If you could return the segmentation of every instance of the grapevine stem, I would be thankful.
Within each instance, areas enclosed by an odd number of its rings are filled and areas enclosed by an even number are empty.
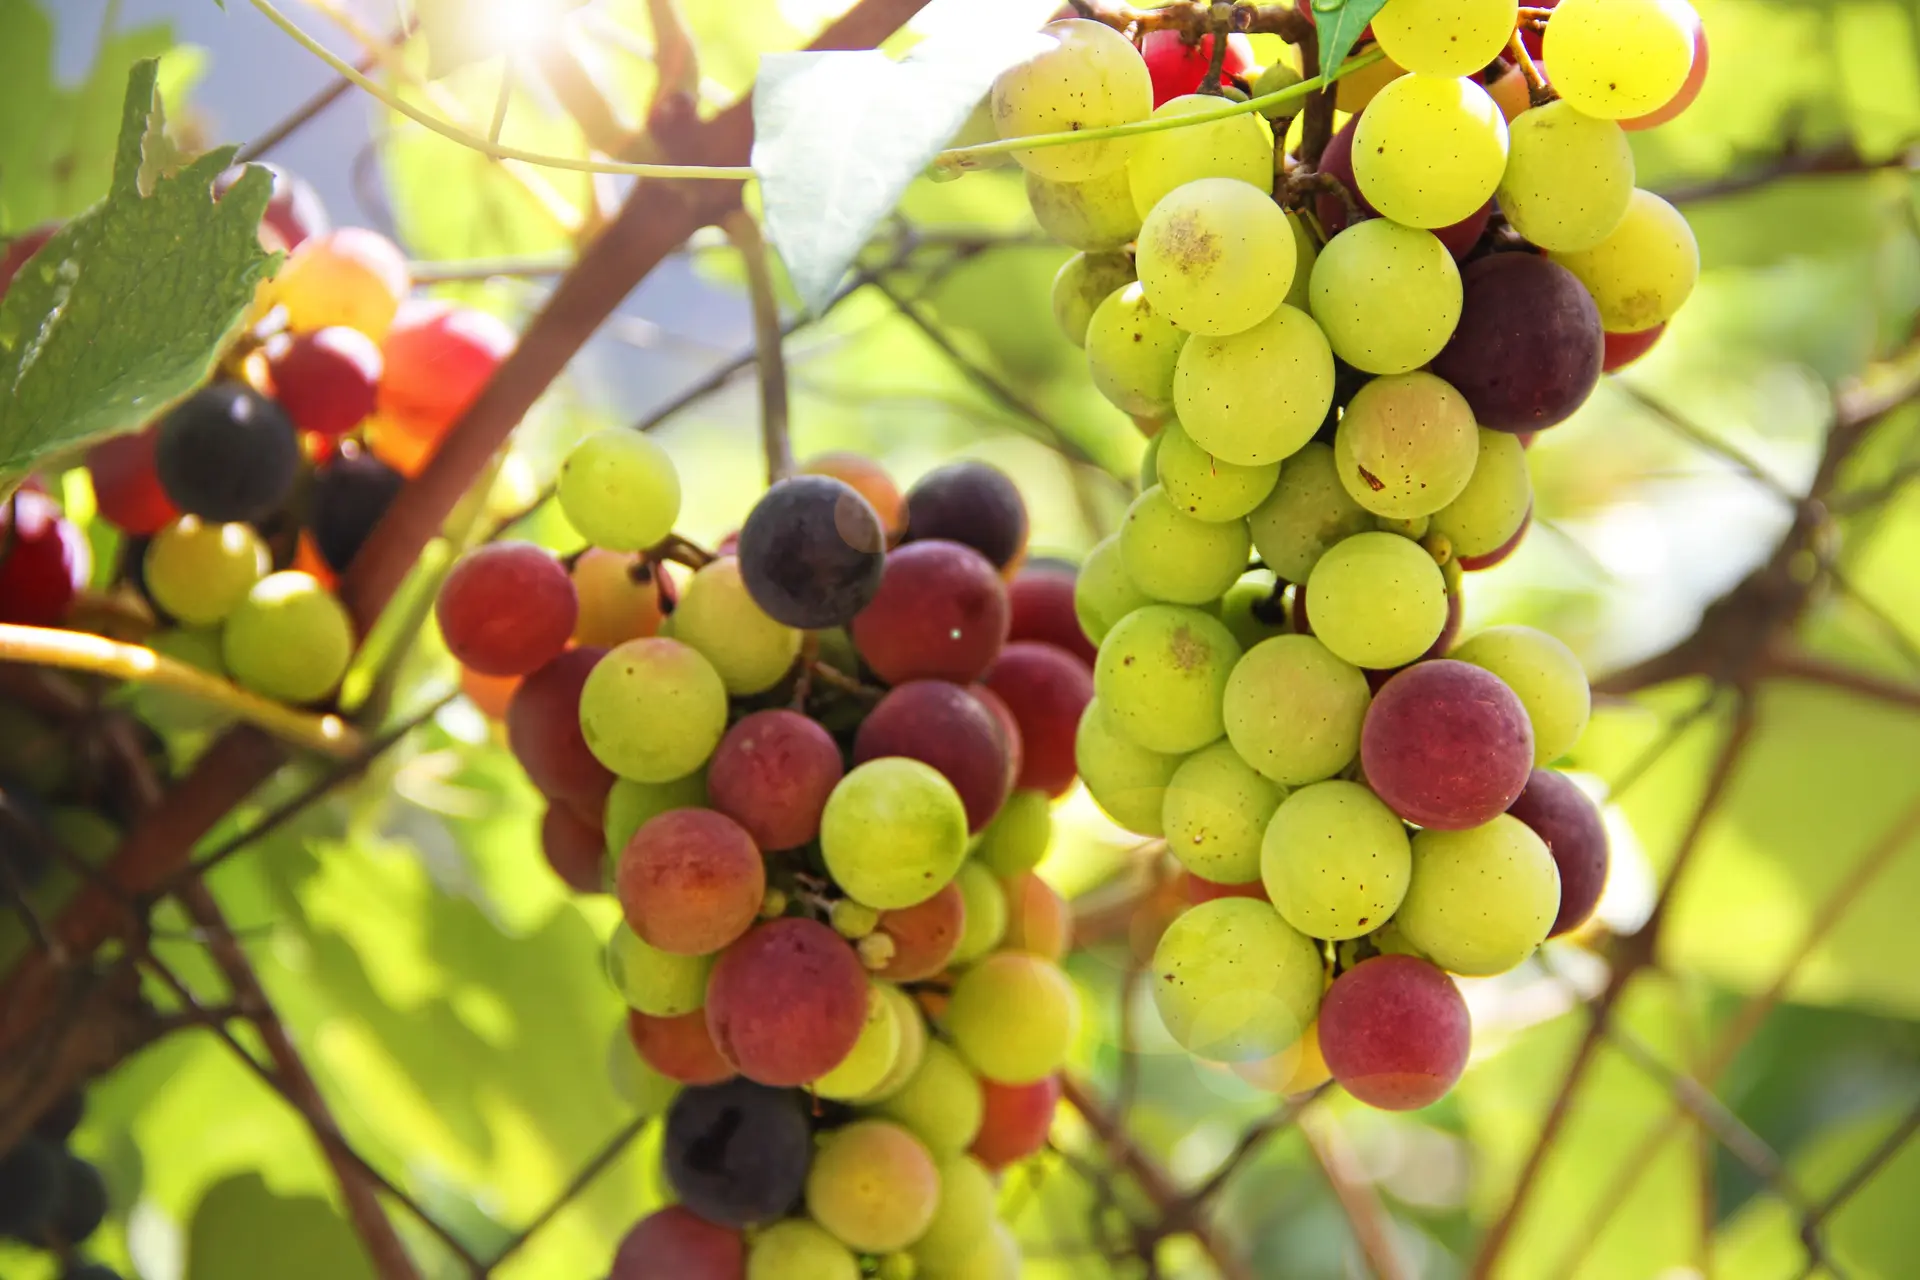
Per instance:
[[[1520,32],[1517,28],[1509,40],[1508,52],[1520,69],[1529,89],[1530,104],[1538,107],[1551,99],[1552,92],[1527,48]]]
[[[769,486],[793,475],[795,464],[789,430],[789,390],[783,351],[784,341],[783,328],[766,244],[757,220],[743,208],[737,208],[723,219],[722,227],[739,252],[747,276],[755,336],[755,355],[759,373],[763,445]]]
[[[248,691],[190,665],[140,646],[83,633],[11,624],[0,624],[0,660],[78,670],[171,689],[225,708],[239,717],[285,740],[329,756],[347,757],[361,749],[360,734],[337,715],[301,712]]]

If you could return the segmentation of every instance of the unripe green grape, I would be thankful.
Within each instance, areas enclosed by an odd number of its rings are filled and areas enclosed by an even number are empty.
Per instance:
[[[1687,79],[1694,55],[1694,34],[1698,19],[1685,0],[1566,0],[1553,11],[1542,44],[1543,56],[1552,69],[1553,88],[1565,100],[1588,115],[1609,119],[1629,119],[1653,112],[1673,99]]]
[[[1170,924],[1157,945],[1151,966],[1155,1004],[1172,1038],[1196,1056],[1216,1061],[1241,1062],[1268,1058],[1295,1043],[1315,1018],[1324,984],[1323,960],[1311,940],[1291,927],[1264,901],[1229,896],[1188,909]]]
[[[1388,671],[1417,660],[1432,646],[1446,624],[1447,609],[1444,577],[1430,554],[1417,543],[1387,532],[1366,532],[1339,543],[1323,556],[1309,577],[1307,601],[1315,635],[1335,654],[1359,667]]]
[[[987,868],[970,860],[962,864],[954,879],[960,890],[964,906],[962,934],[950,961],[956,965],[967,964],[993,950],[1005,935],[1008,919],[1008,907],[1005,893],[999,881]]]
[[[830,1071],[808,1086],[821,1097],[843,1100],[858,1098],[878,1086],[890,1072],[898,1057],[903,1037],[895,1005],[884,997],[882,983],[870,983],[868,1014],[859,1037],[846,1057]]]
[[[880,983],[878,988],[884,1000],[892,1006],[901,1032],[901,1041],[893,1066],[875,1087],[855,1102],[862,1106],[874,1106],[896,1096],[918,1072],[926,1054],[933,1048],[928,1038],[924,1015],[913,999],[893,983]],[[884,935],[871,935],[862,943],[884,939]]]
[[[1390,60],[1408,71],[1431,76],[1466,76],[1482,70],[1502,52],[1516,28],[1518,0],[1389,0],[1372,21],[1372,31]]]
[[[1499,548],[1520,529],[1533,500],[1524,447],[1515,435],[1482,428],[1478,430],[1478,456],[1473,474],[1459,496],[1432,516],[1430,534],[1444,535],[1450,542],[1453,558],[1483,556]]]
[[[938,1270],[923,1270],[918,1280],[1021,1280],[1023,1269],[1022,1253],[1012,1229],[1003,1221],[995,1221],[989,1234],[963,1257],[944,1265]]]
[[[1376,378],[1361,388],[1343,414],[1335,434],[1334,451],[1340,480],[1354,501],[1379,517],[1401,520],[1427,517],[1459,496],[1470,480],[1478,457],[1477,430],[1471,407],[1459,392],[1436,375],[1422,371]]]
[[[1591,249],[1612,233],[1626,215],[1634,191],[1635,163],[1626,133],[1614,122],[1585,115],[1566,101],[1556,101],[1525,111],[1510,123],[1510,157],[1497,194],[1501,210],[1515,230],[1531,242],[1554,253]]]
[[[1543,767],[1573,749],[1586,727],[1591,711],[1591,692],[1586,673],[1572,650],[1556,637],[1537,629],[1516,624],[1487,628],[1456,648],[1449,656],[1492,672],[1513,690],[1525,708],[1534,733],[1534,764]]]
[[[939,1158],[952,1158],[967,1150],[979,1133],[984,1117],[984,1089],[979,1079],[955,1050],[935,1040],[927,1044],[919,1066],[902,1087],[877,1106],[877,1113],[899,1123],[917,1136]]]
[[[1301,83],[1304,78],[1301,73],[1283,61],[1276,61],[1263,70],[1252,84],[1251,98],[1258,99],[1293,87]],[[1260,108],[1258,113],[1276,126],[1281,121],[1290,121],[1301,109],[1304,100],[1297,98],[1288,101]]]
[[[1149,605],[1131,613],[1111,630],[1099,648],[1095,666],[1095,693],[1111,726],[1121,735],[1150,750],[1172,755],[1193,751],[1217,739],[1223,731],[1221,697],[1242,650],[1221,621],[1197,609],[1168,605]]]
[[[1160,485],[1143,492],[1128,508],[1119,533],[1123,564],[1131,580],[1151,597],[1180,604],[1198,605],[1220,596],[1246,571],[1250,539],[1244,519],[1213,523],[1187,516]]]
[[[930,765],[903,757],[883,757],[855,767],[833,788],[821,817],[820,844],[828,870],[850,896],[869,906],[884,910],[912,906],[934,895],[954,877],[966,855],[967,821],[961,799],[951,783]]]
[[[1068,977],[1053,962],[1025,952],[995,952],[961,974],[953,988],[945,1019],[956,1048],[976,1072],[988,1079],[1006,1085],[1032,1084],[1051,1075],[1063,1066],[1079,1032],[1080,1008],[1078,995]]]
[[[775,1223],[756,1233],[748,1247],[744,1280],[860,1280],[860,1266],[855,1254],[823,1227],[806,1218],[788,1218]]]
[[[1271,493],[1281,469],[1278,461],[1249,467],[1221,460],[1199,447],[1177,422],[1169,422],[1161,433],[1162,445],[1156,460],[1157,472],[1167,496],[1181,512],[1193,519],[1210,523],[1240,522]]]
[[[1328,548],[1350,536],[1374,528],[1373,516],[1353,499],[1340,479],[1334,448],[1315,441],[1300,448],[1285,464],[1274,491],[1248,518],[1254,548],[1263,562],[1284,581],[1304,585],[1316,563]]]
[[[1504,170],[1509,146],[1506,119],[1484,89],[1469,79],[1410,74],[1391,81],[1370,101],[1355,130],[1352,160],[1360,194],[1385,217],[1409,227],[1442,228],[1468,218],[1493,195]]]
[[[1032,173],[1026,174],[1026,194],[1036,219],[1047,236],[1082,251],[1112,251],[1134,240],[1142,221],[1135,211],[1126,168],[1083,182],[1053,182]]]
[[[1161,835],[1165,790],[1181,761],[1181,756],[1152,751],[1138,745],[1109,722],[1097,695],[1084,709],[1076,733],[1075,751],[1077,772],[1097,805],[1118,825],[1141,836]]]
[[[667,452],[649,436],[622,428],[612,428],[591,435],[577,443],[562,464],[557,480],[557,497],[568,522],[592,545],[615,551],[638,551],[660,543],[671,531],[680,511],[682,495],[679,477]]]
[[[1227,737],[1241,757],[1267,778],[1293,787],[1332,777],[1352,762],[1359,750],[1362,726],[1371,696],[1365,677],[1358,668],[1333,654],[1319,639],[1310,636],[1290,635],[1267,640],[1249,650],[1233,670],[1224,693],[1223,712]]]
[[[728,555],[699,568],[684,588],[673,614],[674,638],[705,656],[733,697],[762,693],[776,685],[789,673],[800,650],[801,633],[772,619],[751,598],[742,579],[738,560]]]
[[[228,616],[222,634],[222,652],[228,670],[238,682],[261,694],[292,703],[314,702],[334,690],[347,669],[355,647],[352,623],[340,602],[309,574],[285,570],[260,579]]]
[[[726,728],[727,698],[724,682],[706,658],[678,640],[655,637],[629,641],[608,651],[593,668],[582,687],[579,712],[583,736],[592,754],[614,774],[643,782],[664,783],[693,773],[709,759]]]
[[[1604,329],[1610,333],[1637,333],[1671,320],[1688,298],[1699,276],[1698,244],[1684,216],[1668,202],[1645,190],[1635,190],[1621,222],[1599,243],[1578,252],[1554,253],[1550,257],[1573,273],[1594,297]]]
[[[1167,784],[1163,806],[1163,827],[1168,849],[1191,873],[1219,884],[1245,884],[1259,879],[1261,871],[1261,841],[1266,827],[1288,790],[1266,778],[1246,763],[1228,741],[1219,741],[1184,759]]]
[[[640,827],[652,818],[673,809],[705,807],[707,803],[706,772],[698,770],[681,778],[662,783],[645,783],[625,778],[617,778],[608,794],[603,813],[603,829],[609,856],[616,859]]]
[[[1363,371],[1379,374],[1405,373],[1426,364],[1445,346],[1459,321],[1463,300],[1461,277],[1450,251],[1430,232],[1374,217],[1354,224],[1331,238],[1315,262],[1311,288],[1312,314],[1336,355]]]
[[[1361,936],[1379,927],[1399,908],[1411,876],[1411,849],[1406,829],[1399,817],[1362,784],[1331,779],[1301,788],[1280,804],[1264,834],[1260,860],[1260,875],[1274,908],[1290,925],[1310,937],[1336,940]]]
[[[1282,461],[1304,447],[1324,421],[1334,395],[1334,356],[1325,336],[1309,315],[1283,304],[1251,329],[1225,337],[1193,337],[1179,354],[1172,391],[1175,411],[1186,433],[1202,448],[1225,461],[1251,466]]]
[[[183,516],[158,532],[147,546],[144,559],[144,581],[148,592],[158,606],[187,626],[210,626],[225,619],[246,596],[249,590],[272,569],[270,553],[255,531],[244,523],[207,523],[194,516]]]
[[[1154,305],[1138,281],[1116,290],[1096,307],[1086,329],[1085,347],[1093,384],[1113,405],[1130,414],[1147,417],[1162,416],[1172,408],[1174,371],[1181,350],[1189,336]]]
[[[1284,300],[1286,305],[1302,312],[1310,311],[1311,278],[1320,250],[1318,243],[1307,230],[1303,220],[1297,213],[1288,212],[1287,221],[1294,238],[1296,251],[1296,266],[1294,279]],[[1276,64],[1287,70],[1283,64]]]
[[[1176,188],[1158,201],[1143,223],[1136,247],[1136,271],[1155,307],[1172,322],[1191,333],[1220,336],[1243,332],[1270,316],[1290,291],[1296,265],[1294,242],[1279,206],[1262,190],[1231,178],[1203,178]]]
[[[1054,318],[1064,336],[1077,347],[1084,347],[1093,312],[1107,297],[1135,280],[1132,257],[1124,253],[1092,253],[1082,252],[1068,259],[1056,274],[1051,291],[1051,304]]]
[[[851,899],[842,898],[833,902],[829,908],[828,921],[837,933],[851,941],[856,941],[870,934],[877,927],[881,913]]]
[[[999,877],[1010,877],[1032,869],[1045,857],[1052,835],[1051,802],[1046,792],[1024,787],[1011,793],[999,812],[976,839],[971,856]]]
[[[1517,819],[1503,813],[1484,826],[1457,831],[1423,829],[1412,837],[1412,878],[1394,921],[1404,938],[1444,969],[1467,976],[1488,976],[1508,971],[1525,959],[1545,939],[1558,911],[1560,889],[1557,868],[1544,841]]]
[[[1001,139],[1098,128],[1147,119],[1153,109],[1152,79],[1140,54],[1122,34],[1100,23],[1076,19],[1050,23],[1040,33],[1054,42],[1050,47],[998,75],[992,87],[990,101],[994,125]],[[1132,139],[1115,139],[1016,151],[1013,156],[1024,169],[1053,181],[1085,181],[1122,168],[1128,156]]]
[[[1082,562],[1075,584],[1074,599],[1076,615],[1082,630],[1097,646],[1120,620],[1137,609],[1154,601],[1128,575],[1123,560],[1119,535],[1113,534],[1096,544]]]
[[[953,1153],[940,1159],[941,1195],[932,1223],[911,1252],[926,1276],[933,1280],[946,1274],[945,1268],[955,1260],[962,1259],[992,1239],[999,1196],[992,1177],[981,1163],[966,1154]]]
[[[605,955],[607,970],[614,986],[630,1007],[654,1017],[679,1017],[704,1007],[707,983],[715,956],[686,956],[664,951],[647,944],[624,922],[617,926],[609,939]]]
[[[1267,639],[1287,633],[1285,606],[1274,599],[1277,581],[1269,570],[1255,570],[1243,576],[1220,601],[1220,619],[1245,651]]]
[[[1143,221],[1166,194],[1190,182],[1205,178],[1235,179],[1268,194],[1272,191],[1274,144],[1271,129],[1258,115],[1249,113],[1137,138],[1126,165],[1134,211]],[[1222,100],[1214,95],[1191,94],[1172,98],[1153,111],[1154,119],[1189,115],[1218,109]]]

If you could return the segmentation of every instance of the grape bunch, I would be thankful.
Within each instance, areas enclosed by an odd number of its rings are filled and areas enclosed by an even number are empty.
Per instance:
[[[1500,974],[1590,916],[1608,870],[1606,834],[1593,802],[1552,765],[1574,747],[1591,709],[1585,672],[1563,643],[1530,627],[1494,627],[1460,643],[1462,576],[1512,555],[1533,518],[1526,445],[1582,406],[1601,376],[1650,349],[1695,284],[1699,254],[1684,218],[1636,185],[1627,131],[1670,120],[1697,95],[1707,66],[1704,29],[1683,0],[1565,0],[1523,30],[1514,0],[1387,0],[1364,41],[1385,57],[1340,85],[1346,119],[1314,161],[1287,154],[1294,101],[1222,116],[1223,98],[1199,92],[1209,71],[1242,101],[1299,83],[1290,66],[1254,67],[1250,47],[1189,45],[1167,30],[1135,43],[1103,23],[1069,18],[1046,27],[1053,45],[999,76],[989,102],[1003,138],[1212,112],[1198,125],[1015,152],[1038,223],[1076,251],[1055,277],[1052,308],[1067,337],[1084,348],[1093,385],[1150,437],[1137,499],[1079,569],[1076,617],[1097,648],[1093,697],[1076,730],[1076,767],[1097,804],[1125,829],[1162,839],[1187,876],[1189,906],[1164,931],[1152,961],[1155,1002],[1170,1033],[1188,1051],[1284,1093],[1335,1080],[1363,1102],[1399,1110],[1441,1098],[1463,1071],[1471,1040],[1467,1006],[1450,977]]]
[[[1028,512],[1008,477],[977,461],[939,467],[903,494],[874,462],[851,454],[823,455],[771,486],[715,555],[674,534],[682,490],[670,456],[648,436],[616,429],[584,438],[563,461],[556,485],[561,511],[589,546],[567,558],[525,541],[478,547],[454,566],[436,602],[438,624],[471,692],[503,719],[510,749],[546,800],[540,841],[554,872],[579,893],[612,892],[624,916],[607,945],[608,972],[630,1011],[615,1063],[631,1097],[665,1107],[664,1173],[678,1202],[641,1221],[617,1250],[612,1280],[849,1280],[867,1274],[961,1280],[1018,1275],[1018,1249],[996,1218],[996,1173],[1044,1145],[1060,1089],[1058,1074],[1079,1034],[1078,995],[1060,967],[1071,933],[1067,905],[1034,870],[1050,844],[1050,802],[1073,786],[1075,729],[1092,694],[1092,651],[1073,617],[1073,567],[1026,561]]]
[[[98,1167],[68,1149],[68,1140],[81,1121],[84,1108],[82,1095],[76,1093],[64,1098],[43,1115],[28,1135],[10,1150],[0,1154],[0,1236],[54,1252],[62,1261],[61,1280],[118,1280],[118,1274],[102,1264],[87,1261],[76,1252],[102,1224],[109,1207],[108,1189]]]

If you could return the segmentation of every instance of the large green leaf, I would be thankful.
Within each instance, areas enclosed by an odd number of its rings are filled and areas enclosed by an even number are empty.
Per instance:
[[[187,1280],[250,1280],[268,1273],[280,1280],[358,1280],[375,1275],[356,1237],[340,1213],[318,1196],[287,1196],[275,1193],[258,1173],[246,1173],[222,1181],[207,1192],[196,1211],[189,1234]]]

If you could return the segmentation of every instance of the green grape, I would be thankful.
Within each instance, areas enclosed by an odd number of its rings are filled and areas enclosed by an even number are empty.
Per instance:
[[[1366,787],[1350,781],[1329,780],[1303,787],[1280,804],[1265,832],[1260,855],[1260,875],[1273,906],[1290,925],[1310,937],[1336,940],[1362,936],[1391,917],[1404,898],[1411,873],[1410,843],[1402,820]]]
[[[1148,605],[1128,615],[1110,631],[1100,647],[1095,666],[1095,692],[1111,728],[1141,746],[1167,755],[1191,752],[1217,739],[1222,733],[1221,696],[1242,650],[1221,621],[1197,609],[1166,605]]]
[[[1152,79],[1140,54],[1122,34],[1100,23],[1078,19],[1051,23],[1041,31],[1054,42],[1050,47],[1001,73],[992,84],[990,104],[994,125],[1001,139],[1099,128],[1147,119],[1153,109]],[[1116,139],[1016,151],[1013,156],[1024,169],[1052,181],[1085,181],[1122,168],[1130,151],[1132,139]]]
[[[1557,101],[1523,112],[1512,121],[1509,161],[1497,193],[1501,210],[1515,230],[1535,244],[1550,251],[1567,252],[1592,248],[1612,233],[1626,215],[1634,189],[1635,163],[1626,133],[1616,123],[1586,115],[1566,101]]]
[[[1075,582],[1074,599],[1076,616],[1084,633],[1097,645],[1122,618],[1153,601],[1132,579],[1125,569],[1118,533],[1098,542],[1083,560]]]
[[[1312,314],[1337,356],[1363,371],[1380,374],[1404,373],[1426,364],[1445,346],[1460,318],[1463,296],[1461,278],[1451,253],[1432,233],[1374,217],[1351,225],[1330,240],[1315,263],[1311,289]]]
[[[628,641],[608,651],[591,670],[581,690],[579,715],[584,738],[593,755],[616,775],[643,782],[662,783],[685,777],[705,764],[725,731],[728,701],[724,683],[709,661],[695,649],[675,639],[653,637]]]
[[[1307,600],[1314,633],[1334,654],[1359,667],[1387,671],[1416,661],[1437,641],[1447,617],[1445,580],[1433,557],[1419,544],[1385,532],[1366,532],[1337,544],[1317,563],[1309,579]]]
[[[1205,178],[1235,179],[1268,194],[1274,182],[1274,142],[1270,126],[1256,114],[1244,114],[1137,138],[1127,164],[1133,208],[1139,219],[1145,219],[1164,196],[1187,183]],[[1217,110],[1222,101],[1214,95],[1190,94],[1170,99],[1152,112],[1155,119]]]
[[[1109,251],[1119,249],[1134,239],[1140,229],[1141,217],[1135,212],[1127,171],[1124,167],[1083,182],[1054,182],[1033,173],[1026,173],[1026,193],[1036,220],[1047,236],[1082,251]]]
[[[617,779],[609,792],[603,814],[603,828],[609,857],[617,859],[639,828],[652,818],[673,809],[705,807],[707,803],[706,774],[703,769],[665,783],[645,783],[625,778]]]
[[[910,907],[931,897],[953,879],[965,856],[968,823],[960,797],[948,779],[927,764],[903,757],[883,757],[855,767],[833,788],[822,814],[820,844],[828,871],[851,898],[881,910]]]
[[[1143,223],[1136,249],[1136,268],[1142,285],[1160,313],[1186,331],[1217,337],[1243,332],[1270,316],[1288,294],[1296,268],[1294,242],[1281,210],[1264,190],[1230,178],[1203,178],[1180,186],[1161,198]]]
[[[1174,372],[1180,352],[1189,339],[1148,297],[1142,284],[1137,282],[1116,290],[1095,308],[1086,331],[1085,346],[1092,383],[1113,405],[1134,416],[1161,417],[1172,409]]]
[[[925,1020],[919,1007],[910,996],[893,983],[880,983],[879,988],[883,998],[894,1008],[896,1020],[901,1032],[901,1039],[894,1063],[884,1078],[871,1090],[856,1101],[858,1105],[867,1106],[879,1104],[898,1095],[918,1072],[925,1056],[933,1047],[928,1038]]]
[[[1508,685],[1521,700],[1533,728],[1536,766],[1545,766],[1573,749],[1584,730],[1591,712],[1591,693],[1586,673],[1572,650],[1556,637],[1534,628],[1507,624],[1486,629],[1459,646],[1449,656],[1490,671]]]
[[[1299,215],[1289,212],[1286,217],[1294,238],[1296,251],[1296,267],[1294,279],[1284,300],[1285,305],[1305,313],[1310,309],[1311,277],[1320,251],[1319,246]],[[1275,64],[1287,70],[1283,64]]]
[[[1356,128],[1353,141],[1353,167],[1361,195],[1385,217],[1409,227],[1442,228],[1463,220],[1477,211],[1494,193],[1507,161],[1508,133],[1505,117],[1483,88],[1469,79],[1410,74],[1391,81],[1370,101]]]
[[[1558,911],[1560,888],[1556,864],[1542,839],[1517,819],[1503,813],[1484,826],[1456,831],[1423,829],[1412,837],[1412,876],[1394,921],[1405,939],[1444,969],[1467,976],[1488,976],[1508,971],[1526,958],[1546,937]]]
[[[557,498],[567,521],[592,545],[615,551],[638,551],[659,543],[670,533],[682,507],[681,483],[668,453],[648,435],[622,428],[612,428],[592,434],[576,444],[561,466],[557,480]]]
[[[1152,959],[1154,1001],[1170,1035],[1193,1055],[1215,1061],[1242,1062],[1267,1058],[1293,1045],[1315,1019],[1324,983],[1323,962],[1313,942],[1286,923],[1267,902],[1235,897],[1214,900],[1189,909],[1167,926]]]
[[[1261,560],[1283,580],[1304,585],[1314,566],[1328,548],[1350,536],[1374,528],[1373,516],[1353,499],[1341,481],[1333,447],[1315,441],[1304,446],[1286,462],[1273,493],[1248,517],[1252,543]]]
[[[1156,461],[1158,474],[1167,496],[1181,512],[1195,520],[1211,523],[1240,522],[1270,494],[1281,470],[1279,461],[1250,467],[1220,460],[1197,445],[1176,422],[1169,422],[1159,435],[1162,442]]]
[[[829,1134],[817,1149],[805,1183],[805,1203],[810,1215],[843,1243],[863,1253],[882,1253],[905,1248],[920,1238],[932,1220],[939,1198],[939,1173],[932,1156],[916,1137],[890,1121],[863,1118]]]
[[[1053,825],[1050,797],[1043,791],[1024,787],[1012,792],[996,816],[975,840],[970,856],[1001,878],[1010,877],[1036,867],[1045,856],[1051,841]]]
[[[1698,18],[1685,0],[1566,0],[1551,13],[1541,51],[1552,70],[1553,88],[1565,101],[1590,116],[1616,120],[1642,116],[1663,107],[1678,94],[1691,69]]]
[[[1217,742],[1184,759],[1167,784],[1163,808],[1163,827],[1168,849],[1191,873],[1220,884],[1245,884],[1259,879],[1261,871],[1261,844],[1263,832],[1288,790],[1264,777],[1244,761],[1228,741]]]
[[[1477,430],[1471,407],[1457,390],[1437,376],[1423,371],[1380,377],[1363,386],[1347,407],[1336,430],[1334,453],[1341,482],[1355,502],[1380,517],[1403,520],[1427,517],[1457,498],[1469,482],[1478,456]]]
[[[775,1223],[756,1233],[748,1247],[744,1280],[858,1280],[862,1272],[856,1255],[824,1228],[806,1218],[790,1218]]]
[[[961,974],[953,986],[945,1021],[955,1047],[976,1072],[994,1082],[1007,1085],[1032,1084],[1060,1070],[1079,1034],[1080,1013],[1079,996],[1063,971],[1051,961],[1027,952],[994,952]]]
[[[833,902],[829,908],[828,921],[837,933],[851,941],[856,941],[872,933],[880,921],[881,913],[851,899],[843,898]]]
[[[870,982],[867,1018],[853,1047],[839,1064],[808,1086],[819,1096],[839,1100],[855,1099],[871,1092],[888,1076],[898,1057],[903,1037],[896,1005],[884,996],[885,984]]]
[[[1076,770],[1096,804],[1118,825],[1139,835],[1156,836],[1162,833],[1162,813],[1165,789],[1180,764],[1181,756],[1152,751],[1138,745],[1111,724],[1097,695],[1084,709],[1075,735]]]
[[[1255,570],[1243,576],[1221,599],[1220,619],[1245,651],[1264,640],[1287,633],[1285,605],[1275,600],[1276,578],[1269,570]]]
[[[716,956],[686,956],[659,950],[641,939],[623,922],[611,934],[606,949],[606,967],[614,986],[630,1007],[654,1017],[678,1017],[704,1007],[708,979]]]
[[[800,649],[801,633],[770,618],[748,594],[737,559],[728,555],[699,568],[685,587],[673,612],[674,638],[700,653],[712,666],[731,696],[745,696],[763,692],[780,683],[792,669]]]
[[[1478,430],[1478,456],[1472,477],[1459,496],[1431,516],[1431,531],[1449,538],[1454,558],[1485,555],[1501,547],[1520,529],[1533,500],[1524,447],[1515,435],[1482,428]]]
[[[1518,16],[1518,0],[1390,0],[1373,19],[1372,31],[1390,60],[1407,71],[1430,76],[1466,76],[1478,72],[1496,59],[1514,33]]]
[[[1022,1280],[1023,1262],[1019,1246],[1012,1230],[1005,1222],[995,1221],[989,1234],[980,1240],[965,1256],[922,1270],[919,1280]]]
[[[1055,320],[1065,337],[1076,346],[1084,348],[1092,314],[1107,297],[1136,280],[1131,256],[1123,253],[1082,253],[1070,257],[1055,275],[1051,295],[1051,305]]]
[[[1186,515],[1161,485],[1144,491],[1128,508],[1119,534],[1123,565],[1132,581],[1149,596],[1179,604],[1198,605],[1220,596],[1246,571],[1250,539],[1245,521],[1237,519],[1215,524]]]
[[[876,1280],[920,1280],[921,1269],[911,1253],[896,1252],[877,1257],[874,1273]]]
[[[1594,297],[1605,330],[1612,333],[1634,333],[1655,327],[1675,315],[1691,293],[1700,272],[1697,242],[1684,216],[1668,202],[1650,192],[1635,189],[1621,222],[1600,243],[1582,251],[1552,254],[1552,259],[1571,271]]]
[[[1267,778],[1293,787],[1331,777],[1351,763],[1359,751],[1361,727],[1372,695],[1360,669],[1334,655],[1321,641],[1311,636],[1289,635],[1267,640],[1249,650],[1234,669],[1224,692],[1223,709],[1227,737],[1241,757]]]
[[[615,1029],[608,1042],[607,1067],[608,1079],[616,1095],[628,1104],[638,1116],[649,1118],[664,1113],[681,1090],[681,1084],[658,1071],[640,1057],[624,1022]]]
[[[957,1052],[941,1042],[928,1042],[918,1068],[899,1089],[876,1107],[877,1113],[906,1127],[939,1158],[951,1158],[967,1150],[981,1129],[985,1106],[983,1085]]]
[[[223,620],[246,596],[249,590],[272,569],[269,551],[252,527],[243,523],[208,524],[193,516],[183,516],[157,533],[149,543],[144,556],[144,580],[149,595],[158,606],[187,626],[210,626]]]
[[[1223,460],[1248,467],[1285,460],[1310,441],[1331,408],[1334,390],[1334,356],[1324,334],[1307,314],[1284,304],[1251,329],[1226,337],[1193,337],[1179,353],[1173,387],[1173,405],[1183,428],[1197,445]]]
[[[965,1258],[993,1237],[999,1194],[988,1170],[971,1156],[955,1152],[940,1158],[940,1201],[931,1224],[911,1252],[928,1277],[940,1277],[954,1260]]]
[[[950,962],[957,965],[967,964],[993,950],[1005,935],[1008,921],[1008,907],[1005,892],[991,871],[979,864],[970,860],[962,864],[954,878],[964,903],[962,936]]]
[[[332,691],[346,672],[354,650],[353,625],[343,605],[310,575],[296,570],[273,573],[257,582],[227,617],[222,634],[222,653],[227,669],[238,682],[261,694],[292,703],[314,702]]]

